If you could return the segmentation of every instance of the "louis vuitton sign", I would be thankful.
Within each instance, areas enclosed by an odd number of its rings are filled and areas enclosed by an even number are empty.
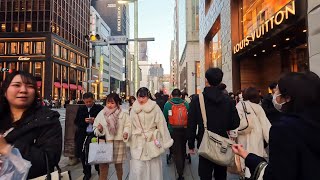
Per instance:
[[[257,39],[261,38],[264,35],[270,31],[274,29],[281,24],[286,20],[289,19],[289,15],[294,15],[296,14],[295,7],[295,1],[293,1],[289,3],[274,15],[259,26],[259,27],[249,34],[242,40],[233,47],[233,53],[235,54],[239,52],[241,50],[249,45],[249,44]]]

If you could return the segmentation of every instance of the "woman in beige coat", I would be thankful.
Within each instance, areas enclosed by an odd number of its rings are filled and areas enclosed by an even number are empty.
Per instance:
[[[138,90],[137,95],[137,101],[134,102],[130,115],[130,121],[126,124],[123,136],[128,142],[130,149],[132,159],[130,161],[130,171],[129,180],[162,180],[163,178],[161,155],[167,149],[172,146],[173,142],[170,136],[165,118],[160,108],[156,103],[150,99],[151,95],[147,88],[143,87]]]
[[[263,157],[267,157],[264,146],[264,141],[269,142],[269,133],[271,125],[262,107],[259,105],[260,99],[258,90],[252,87],[250,87],[244,90],[243,97],[243,101],[240,101],[236,106],[240,119],[240,125],[238,129],[238,135],[237,139],[238,143],[243,145],[248,152],[256,154]],[[251,175],[249,169],[245,167],[244,159],[241,159],[241,166],[243,170],[245,168],[245,175],[248,179]]]
[[[106,106],[97,116],[94,122],[93,127],[95,135],[104,139],[108,142],[113,142],[113,162],[108,163],[99,165],[100,172],[99,179],[102,180],[106,180],[108,176],[109,164],[114,162],[115,166],[118,180],[122,180],[123,170],[122,164],[126,158],[126,146],[123,137],[123,132],[125,123],[129,120],[129,115],[121,110],[120,106],[121,102],[119,95],[115,93],[112,93],[107,96],[106,101]]]

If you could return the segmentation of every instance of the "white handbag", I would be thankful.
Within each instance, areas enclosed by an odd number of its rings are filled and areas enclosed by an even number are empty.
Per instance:
[[[71,175],[69,171],[61,172],[60,166],[56,165],[57,170],[51,173],[50,171],[48,159],[47,154],[45,154],[45,157],[47,169],[47,175],[45,175],[35,178],[29,180],[71,180]]]
[[[98,142],[92,143],[89,144],[88,165],[89,164],[98,164],[109,163],[113,161],[113,143],[111,142],[99,142],[99,139]]]
[[[224,166],[232,166],[234,163],[235,156],[233,152],[231,147],[234,143],[232,140],[228,139],[208,130],[207,129],[207,119],[205,107],[203,94],[201,93],[200,92],[199,97],[200,107],[203,120],[203,122],[205,130],[198,152],[201,156],[219,165]]]

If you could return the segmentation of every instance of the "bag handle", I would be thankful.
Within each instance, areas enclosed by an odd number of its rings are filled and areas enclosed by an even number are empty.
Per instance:
[[[204,127],[206,130],[207,128],[207,119],[205,106],[203,93],[200,93],[199,96],[200,107],[203,121]]]
[[[52,180],[50,169],[48,156],[46,152],[45,153],[44,151],[46,164],[47,172],[46,180]],[[59,180],[61,180],[61,175],[60,177],[61,171],[61,170],[59,166],[60,165],[53,165],[57,168],[59,176]]]
[[[246,121],[247,121],[247,126],[242,129],[237,130],[240,131],[242,131],[248,128],[249,126],[249,122],[247,117],[247,113],[249,114],[251,113],[247,112],[247,110],[245,103],[242,101],[241,102],[244,112]]]

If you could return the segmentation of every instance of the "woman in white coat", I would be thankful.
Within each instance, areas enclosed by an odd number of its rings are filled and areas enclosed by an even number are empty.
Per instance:
[[[123,166],[122,168],[123,163],[126,158],[126,146],[123,138],[123,134],[124,126],[129,119],[129,115],[121,110],[120,106],[121,104],[121,100],[118,94],[112,93],[107,96],[106,101],[106,106],[97,116],[94,122],[93,127],[95,135],[104,139],[108,142],[113,142],[113,161],[109,163],[99,165],[100,172],[99,176],[99,180],[106,180],[108,176],[109,164],[114,162],[115,166],[118,180],[122,180],[123,170]]]
[[[129,143],[132,160],[131,158],[130,163],[130,171],[129,180],[162,180],[163,178],[161,155],[165,150],[172,146],[173,142],[170,136],[165,118],[160,108],[156,103],[157,102],[151,100],[151,95],[148,89],[142,86],[137,92],[137,101],[134,102],[130,115],[130,121],[126,124],[123,135],[124,139]]]
[[[244,90],[243,97],[243,101],[240,101],[236,106],[240,119],[240,125],[238,129],[238,135],[237,142],[243,145],[248,152],[256,154],[263,157],[266,157],[266,154],[264,146],[264,141],[269,142],[269,133],[271,126],[270,122],[269,122],[263,109],[259,104],[260,98],[258,90],[252,87],[250,87]],[[245,177],[249,178],[251,176],[249,169],[245,167],[244,159],[241,159],[241,168],[243,169],[245,168]]]

